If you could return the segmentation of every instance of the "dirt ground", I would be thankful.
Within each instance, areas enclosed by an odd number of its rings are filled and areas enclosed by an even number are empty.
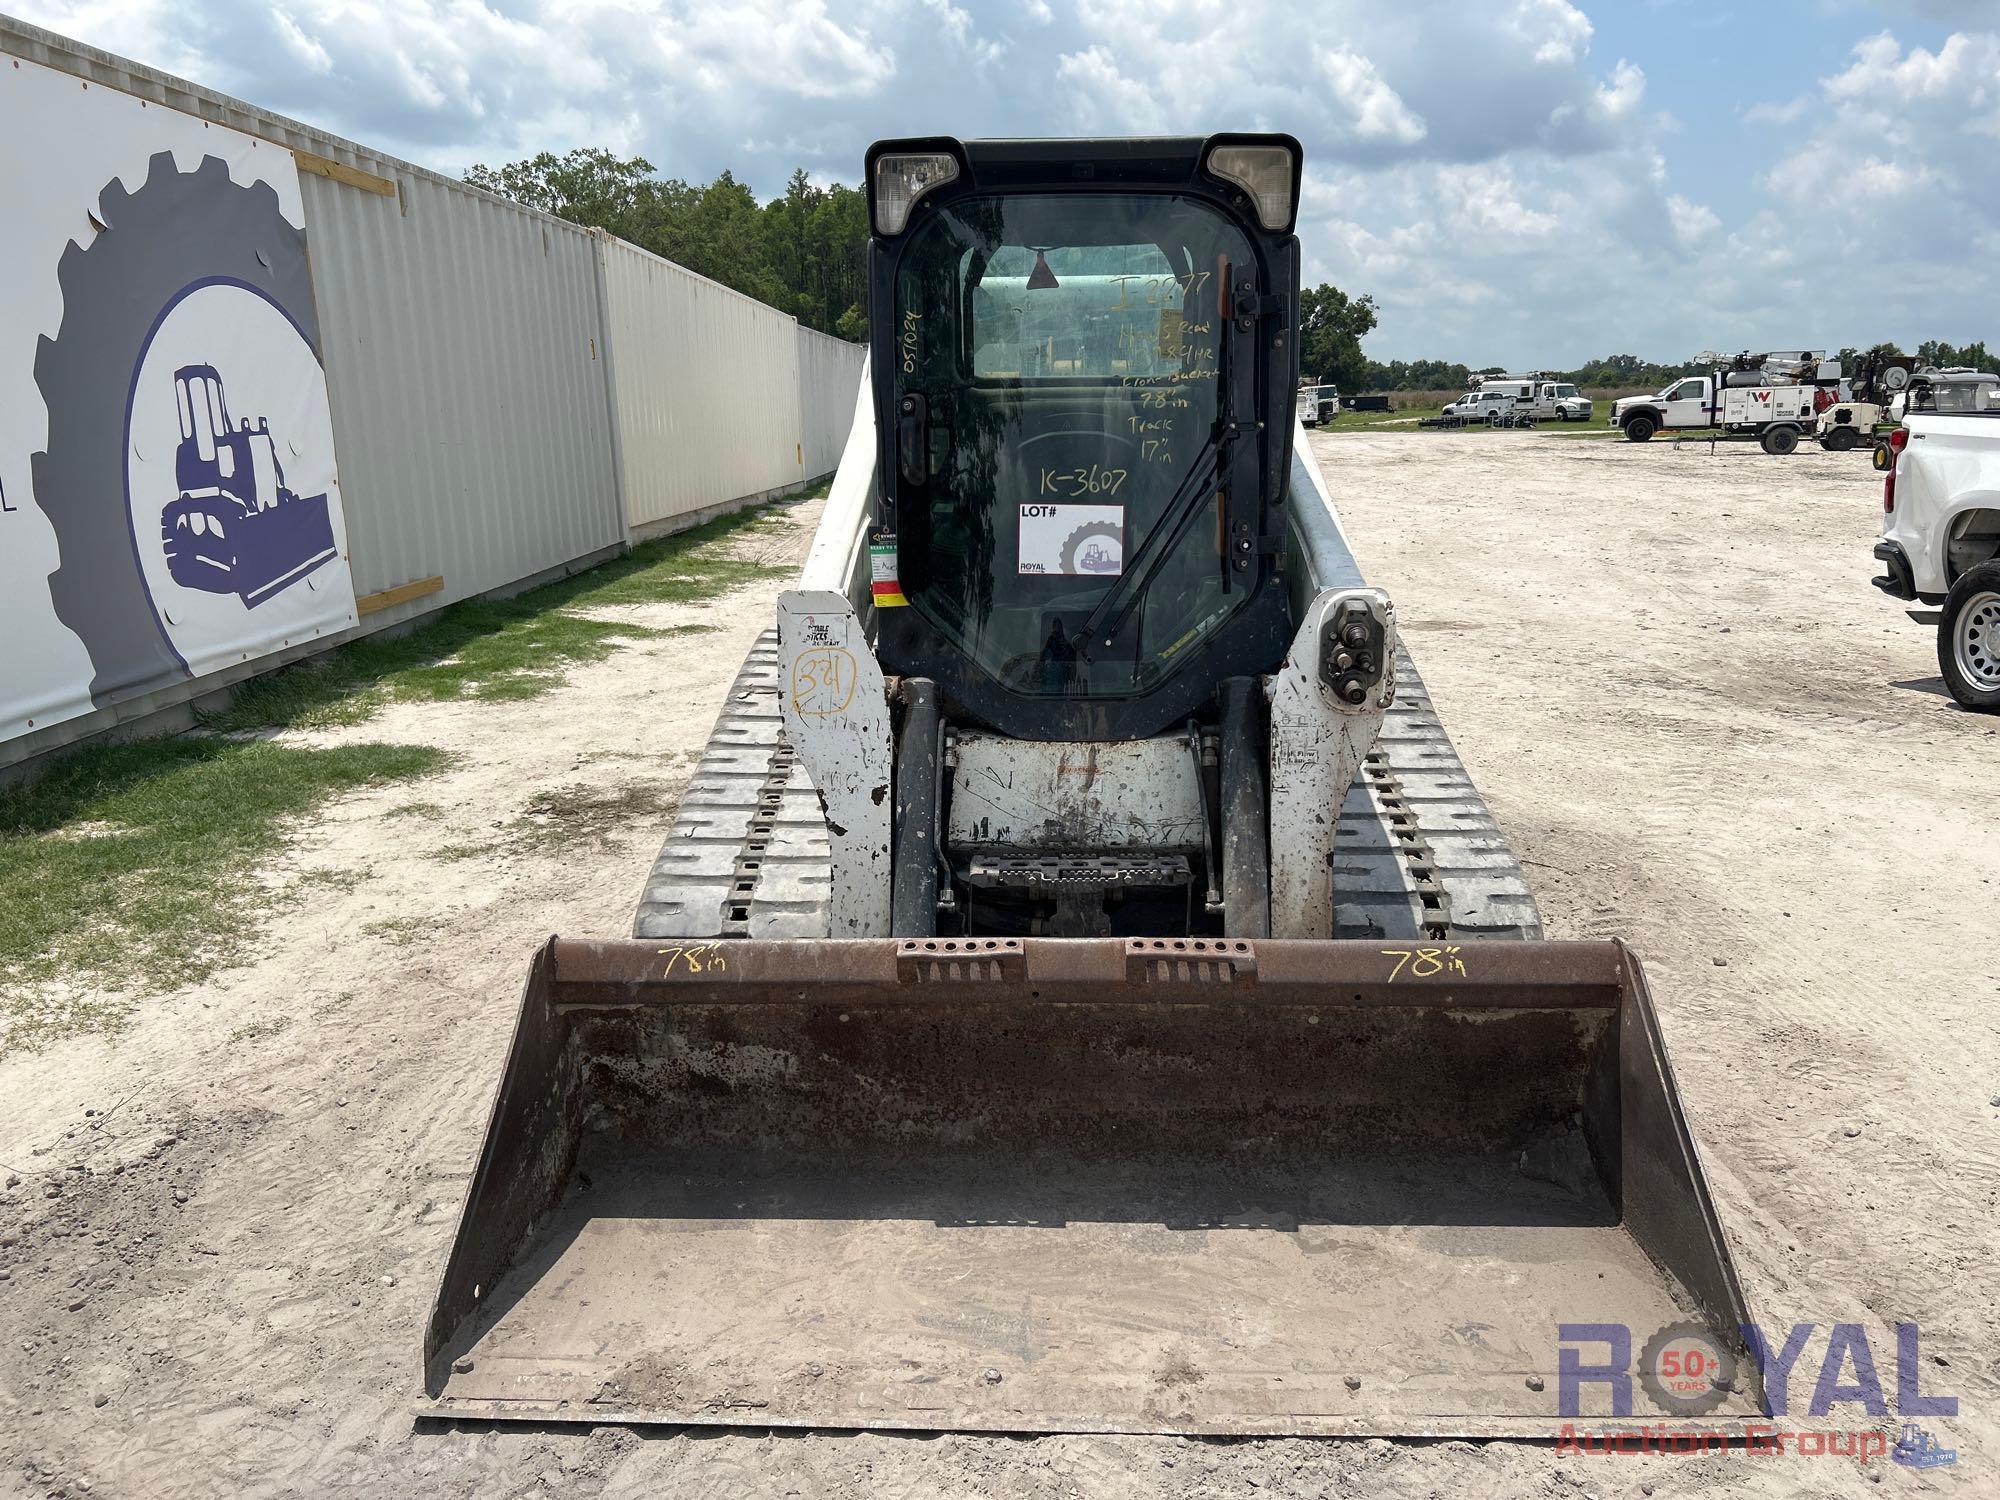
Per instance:
[[[1921,1324],[1923,1391],[1958,1395],[1961,1415],[1928,1423],[1960,1461],[1930,1474],[1826,1458],[1585,1458],[1520,1443],[1247,1442],[1084,1436],[1025,1439],[721,1430],[437,1430],[413,1422],[420,1332],[495,1085],[528,953],[546,933],[622,934],[687,773],[746,648],[769,617],[768,592],[631,611],[651,624],[707,623],[715,634],[640,640],[539,700],[399,706],[342,736],[440,745],[461,757],[447,775],[343,799],[301,831],[274,880],[314,873],[320,895],[270,928],[261,960],[199,988],[154,998],[122,1033],[0,1059],[0,1493],[112,1496],[317,1495],[536,1496],[1614,1495],[1993,1492],[2000,1323],[1995,1210],[2000,1188],[2000,840],[1992,800],[2000,722],[1958,712],[1937,683],[1931,632],[1866,585],[1879,486],[1862,456],[1643,446],[1515,433],[1333,434],[1313,439],[1369,579],[1388,589],[1451,734],[1537,884],[1551,936],[1625,936],[1644,956],[1697,1135],[1752,1303],[1765,1325],[1819,1324],[1791,1386],[1802,1410],[1833,1322],[1861,1323],[1893,1395],[1897,1321]],[[812,511],[802,506],[780,552],[801,553]],[[1864,1426],[1851,1403],[1819,1426]]]

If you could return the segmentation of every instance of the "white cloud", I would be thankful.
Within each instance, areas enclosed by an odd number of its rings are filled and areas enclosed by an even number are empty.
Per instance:
[[[1450,5],[1344,5],[1328,18],[1265,0],[549,0],[12,0],[27,18],[446,171],[589,144],[647,157],[665,174],[704,180],[725,167],[768,193],[801,165],[817,179],[854,180],[869,140],[900,134],[1061,135],[1280,129],[1298,135],[1308,152],[1300,231],[1308,276],[1378,296],[1385,313],[1371,353],[1552,366],[1620,349],[1665,357],[1710,345],[1992,335],[1965,322],[2000,304],[2000,176],[1990,165],[2000,134],[2000,35],[1967,29],[1929,50],[1876,34],[1817,82],[1772,57],[1772,98],[1740,112],[1754,150],[1686,163],[1640,61],[1594,54],[1592,22],[1571,0],[1500,0]],[[1826,298],[1827,268],[1869,267],[1868,299]],[[1858,24],[1862,0],[1843,0],[1855,35],[1899,13],[1889,0]],[[1658,19],[1676,25],[1723,0],[1699,0]],[[1755,212],[1728,206],[1754,188]]]
[[[944,31],[961,51],[971,55],[977,63],[994,63],[1006,53],[1009,45],[1003,40],[982,38],[977,35],[971,14],[948,0],[921,0],[922,6],[937,18]]]
[[[1742,113],[1745,124],[1755,125],[1760,124],[1787,125],[1794,124],[1805,118],[1813,107],[1813,102],[1808,96],[1800,96],[1785,102],[1761,102],[1751,106]]]
[[[1665,199],[1676,241],[1687,248],[1696,246],[1713,234],[1720,226],[1720,218],[1712,209],[1678,194],[1671,194]]]
[[[1334,97],[1351,115],[1354,134],[1363,141],[1385,140],[1408,146],[1422,140],[1427,132],[1423,120],[1411,112],[1394,90],[1384,81],[1371,61],[1343,47],[1315,48],[1315,60]]]
[[[1071,110],[1078,123],[1115,131],[1125,130],[1137,133],[1155,133],[1167,130],[1166,117],[1153,88],[1122,73],[1109,48],[1094,45],[1082,52],[1064,55],[1057,61],[1057,78],[1074,92]]]
[[[1587,17],[1567,0],[1518,0],[1505,20],[1508,27],[1532,49],[1532,56],[1537,63],[1553,66],[1569,66],[1578,63],[1588,51],[1594,29]]]
[[[1594,101],[1600,114],[1609,124],[1620,125],[1630,121],[1641,103],[1645,88],[1645,77],[1641,68],[1621,58],[1616,65],[1610,80],[1597,86],[1594,91]]]
[[[1804,128],[1787,136],[1789,150],[1760,181],[1766,191],[1809,220],[1827,254],[1870,254],[1899,241],[1903,260],[1966,260],[1978,237],[2000,232],[2000,182],[1992,164],[1996,138],[2000,138],[2000,34],[1954,33],[1934,52],[1915,46],[1906,50],[1887,32],[1857,43],[1849,66],[1826,79],[1797,120]]]
[[[282,11],[274,11],[273,18],[286,45],[306,70],[315,75],[323,76],[332,71],[333,64],[331,56],[321,44],[305,33],[289,15]]]

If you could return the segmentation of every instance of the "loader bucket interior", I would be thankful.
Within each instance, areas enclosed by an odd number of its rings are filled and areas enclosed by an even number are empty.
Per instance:
[[[1027,939],[551,943],[535,960],[511,1053],[427,1335],[428,1413],[489,1420],[1229,1434],[1548,1435],[1559,1425],[1559,1324],[1625,1324],[1635,1352],[1655,1329],[1692,1319],[1733,1350],[1748,1315],[1687,1131],[1638,963],[1620,943],[1512,943],[1414,948],[1323,940]],[[1719,1415],[1755,1413],[1761,1395],[1749,1360]],[[1590,1385],[1580,1414],[1610,1414],[1608,1387]]]

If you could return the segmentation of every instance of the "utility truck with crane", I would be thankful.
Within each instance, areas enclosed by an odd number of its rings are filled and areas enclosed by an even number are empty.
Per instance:
[[[1459,764],[1401,644],[1392,601],[1365,582],[1296,420],[1299,145],[1278,134],[1128,140],[883,141],[868,152],[870,358],[853,430],[803,570],[736,681],[625,940],[552,939],[531,965],[514,1038],[424,1343],[429,1413],[482,1420],[1091,1432],[1545,1434],[1555,1431],[1559,1321],[1653,1329],[1693,1321],[1740,1369],[1701,1409],[1754,1414],[1760,1388],[1740,1331],[1750,1323],[1636,956],[1619,942],[1546,942],[1515,857]]]
[[[1821,412],[1841,394],[1841,364],[1817,351],[1780,351],[1724,356],[1710,353],[1698,356],[1697,363],[1711,367],[1708,373],[1680,377],[1656,394],[1621,398],[1614,402],[1609,421],[1631,441],[1644,443],[1663,430],[1679,434],[1702,432],[1721,439],[1757,440],[1766,453],[1782,455],[1794,452],[1803,436],[1814,431]]]

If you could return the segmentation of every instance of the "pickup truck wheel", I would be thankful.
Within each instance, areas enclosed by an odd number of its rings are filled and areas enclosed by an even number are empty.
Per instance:
[[[1970,569],[1959,577],[1949,592],[1939,623],[1938,656],[1941,673],[1954,700],[1968,709],[2000,713],[2000,562],[1988,562]]]
[[[1649,441],[1658,428],[1652,416],[1640,415],[1628,419],[1624,425],[1625,436],[1629,442],[1641,443]]]
[[[1778,456],[1790,455],[1798,447],[1799,433],[1795,427],[1781,425],[1767,428],[1760,438],[1760,445],[1766,453]]]

